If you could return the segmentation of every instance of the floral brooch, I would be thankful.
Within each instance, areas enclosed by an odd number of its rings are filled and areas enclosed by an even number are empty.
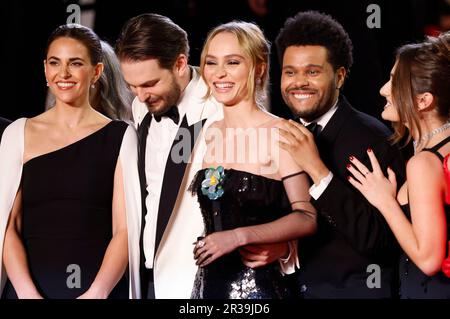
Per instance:
[[[224,193],[223,186],[225,175],[224,169],[222,166],[218,166],[216,169],[212,167],[205,170],[205,178],[202,182],[201,187],[203,195],[207,196],[211,200],[216,200],[221,197]]]

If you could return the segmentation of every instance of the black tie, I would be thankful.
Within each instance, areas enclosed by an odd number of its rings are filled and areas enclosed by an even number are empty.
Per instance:
[[[306,124],[306,128],[312,133],[315,138],[317,137],[321,130],[321,126],[315,122],[313,122],[307,125]]]
[[[179,113],[178,108],[177,106],[172,106],[168,111],[162,114],[158,115],[154,115],[155,120],[159,123],[162,117],[167,117],[173,120],[174,123],[178,125],[180,117]]]

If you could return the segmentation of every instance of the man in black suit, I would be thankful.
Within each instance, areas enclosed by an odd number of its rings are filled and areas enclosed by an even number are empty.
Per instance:
[[[0,140],[1,142],[1,138],[4,130],[10,123],[11,122],[5,119],[0,117]]]
[[[287,20],[276,41],[279,57],[282,61],[281,91],[285,102],[303,125],[292,121],[283,123],[285,130],[280,131],[287,141],[283,146],[309,175],[314,183],[310,190],[313,202],[318,211],[318,233],[312,237],[298,241],[301,267],[299,274],[300,290],[304,298],[390,298],[396,293],[397,245],[394,237],[382,215],[361,196],[347,181],[351,155],[364,159],[366,166],[370,167],[367,151],[374,151],[384,171],[390,166],[401,181],[404,177],[404,164],[400,151],[388,143],[390,132],[379,120],[354,109],[340,92],[352,63],[352,43],[341,25],[329,16],[316,12],[302,12]]]

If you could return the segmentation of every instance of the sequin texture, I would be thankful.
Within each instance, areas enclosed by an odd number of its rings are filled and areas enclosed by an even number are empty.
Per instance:
[[[198,198],[207,235],[215,231],[224,230],[270,222],[290,213],[291,208],[282,182],[246,172],[232,169],[225,169],[226,178],[223,184],[224,194],[219,198],[212,200],[202,192],[201,186],[205,170],[199,171],[191,185],[190,189]],[[284,279],[279,270],[277,263],[253,269],[246,267],[242,262],[239,252],[235,251],[227,255],[224,255],[207,266],[198,270],[196,276],[192,294],[192,298],[222,299],[271,299],[286,298],[292,296],[292,292],[288,289]]]

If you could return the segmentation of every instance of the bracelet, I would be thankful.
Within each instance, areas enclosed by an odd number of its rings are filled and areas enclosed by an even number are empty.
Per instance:
[[[302,171],[292,174],[289,175],[281,178],[281,181],[283,181],[292,177],[294,177],[301,174],[306,174],[306,172],[305,171]]]
[[[298,200],[293,202],[289,203],[292,205],[293,205],[297,203],[310,203],[310,200]]]
[[[313,216],[316,214],[312,212],[307,210],[301,209],[294,209],[290,212],[292,213],[297,212],[297,213],[301,213],[306,215],[310,215],[309,216],[311,215]]]

